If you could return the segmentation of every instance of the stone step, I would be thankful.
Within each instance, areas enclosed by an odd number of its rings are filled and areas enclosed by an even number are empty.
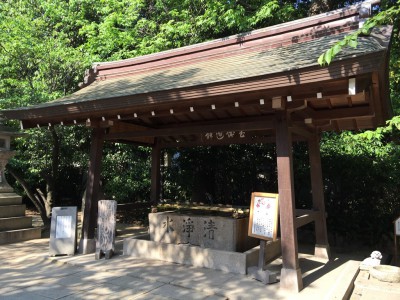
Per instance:
[[[36,228],[30,227],[32,228],[27,228],[23,229],[6,231],[0,232],[0,245],[5,244],[9,244],[17,242],[29,240],[33,239],[37,239],[41,238],[41,228],[36,227]]]
[[[0,193],[0,206],[11,205],[17,205],[22,204],[22,197],[14,193]]]
[[[22,217],[18,217],[0,218],[0,231],[5,231],[21,229],[27,228],[31,228],[32,226],[32,217],[28,217],[24,216]]]
[[[14,205],[0,206],[0,218],[14,217],[23,216],[25,215],[26,205],[22,204],[20,205]]]

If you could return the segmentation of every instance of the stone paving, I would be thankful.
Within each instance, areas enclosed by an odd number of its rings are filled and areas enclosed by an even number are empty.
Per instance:
[[[337,258],[327,263],[320,262],[307,255],[301,254],[300,263],[303,273],[303,280],[305,288],[298,294],[291,294],[279,289],[279,284],[264,285],[247,276],[222,272],[214,270],[181,265],[154,260],[140,259],[118,255],[109,260],[94,260],[94,254],[86,255],[65,256],[49,257],[49,239],[42,239],[0,246],[0,299],[122,299],[282,299],[341,299],[355,275],[359,262],[343,258]],[[278,259],[272,267],[279,272],[281,263]]]

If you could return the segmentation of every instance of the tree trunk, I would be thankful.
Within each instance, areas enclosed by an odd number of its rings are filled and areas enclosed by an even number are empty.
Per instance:
[[[38,188],[39,189],[36,189],[37,194],[41,195],[40,196],[40,200],[41,198],[44,205],[44,207],[46,214],[46,216],[49,218],[51,218],[51,213],[53,205],[53,201],[51,201],[52,199],[52,195],[47,194],[47,196],[44,195],[42,191]]]
[[[47,185],[46,189],[47,199],[51,207],[58,202],[59,193],[57,193],[56,185],[58,181],[58,174],[60,159],[59,160],[60,152],[60,138],[57,133],[54,127],[50,126],[50,131],[52,135],[53,143],[52,153],[52,157],[51,174],[46,179]]]

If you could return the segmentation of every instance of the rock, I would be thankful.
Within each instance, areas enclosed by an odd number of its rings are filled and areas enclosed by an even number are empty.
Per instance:
[[[370,269],[369,272],[371,276],[381,281],[388,282],[400,282],[400,268],[398,267],[386,265],[378,265],[380,266],[375,266]]]

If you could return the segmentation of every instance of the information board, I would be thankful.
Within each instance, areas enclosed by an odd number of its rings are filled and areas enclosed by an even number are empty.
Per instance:
[[[277,236],[278,218],[278,194],[264,193],[257,192],[253,192],[251,198],[250,213],[249,228],[248,235],[254,237],[265,240],[276,240]]]
[[[71,238],[72,234],[72,216],[57,216],[56,219],[56,238]]]
[[[50,233],[50,239],[49,252],[51,256],[58,255],[74,255],[76,248],[77,219],[77,207],[54,207],[52,210],[51,226]]]
[[[395,232],[396,236],[400,236],[400,218],[399,218],[395,220]]]

